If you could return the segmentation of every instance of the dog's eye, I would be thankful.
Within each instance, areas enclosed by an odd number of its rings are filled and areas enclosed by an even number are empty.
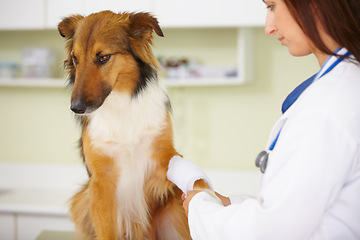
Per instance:
[[[74,65],[76,66],[78,63],[77,58],[74,56],[72,56],[72,60]]]
[[[111,57],[111,55],[102,55],[104,56],[99,56],[98,59],[99,63],[103,64],[109,61]]]

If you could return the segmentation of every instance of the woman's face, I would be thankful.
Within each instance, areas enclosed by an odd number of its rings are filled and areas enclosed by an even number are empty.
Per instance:
[[[291,55],[296,56],[304,56],[316,51],[311,41],[304,33],[300,27],[292,16],[283,0],[262,0],[266,5],[268,10],[266,19],[265,28],[265,33],[270,36],[275,35],[282,45],[287,46]]]

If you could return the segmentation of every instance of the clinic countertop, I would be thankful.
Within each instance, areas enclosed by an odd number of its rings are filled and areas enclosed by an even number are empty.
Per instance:
[[[12,163],[0,163],[0,239],[12,240],[19,239],[53,240],[58,239],[64,240],[69,239],[73,239],[72,235],[75,228],[73,223],[70,219],[69,208],[70,204],[69,200],[83,185],[88,179],[86,168],[82,165],[40,164]],[[203,169],[212,181],[214,188],[219,192],[225,195],[232,196],[240,193],[254,195],[257,191],[259,175],[259,171],[249,171],[237,169]]]
[[[0,212],[7,213],[39,214],[56,215],[68,215],[68,200],[72,195],[72,191],[66,190],[58,190],[36,189],[19,189],[14,188],[10,189],[0,189]]]
[[[69,199],[74,195],[81,186],[87,179],[87,174],[82,165],[40,164],[12,163],[8,162],[0,163],[0,213],[37,214],[57,215],[68,216]]]
[[[88,179],[86,170],[81,164],[77,165],[34,164],[16,163],[0,163],[0,212],[11,213],[42,214],[48,214],[68,216],[69,200],[81,187]],[[250,171],[234,169],[204,169],[212,181],[214,187],[217,191],[229,196],[240,193],[252,195],[256,194],[259,181],[258,171]]]

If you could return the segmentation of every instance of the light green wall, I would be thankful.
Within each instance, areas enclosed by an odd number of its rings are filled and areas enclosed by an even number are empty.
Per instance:
[[[242,86],[222,87],[185,87],[168,89],[172,103],[176,147],[187,158],[204,167],[233,168],[253,169],[255,155],[265,147],[271,127],[280,115],[280,108],[283,100],[294,87],[317,70],[318,65],[313,56],[295,58],[289,55],[286,47],[281,46],[276,39],[264,35],[262,28],[256,28],[254,44],[255,76],[253,81]],[[57,88],[42,88],[0,87],[0,161],[58,163],[70,164],[81,162],[77,147],[79,136],[79,126],[69,108],[70,89]],[[203,62],[209,64],[232,64],[235,60],[235,30],[210,30],[202,31],[196,30],[164,30],[166,38],[162,39],[156,38],[155,52],[162,55],[191,54],[199,53]],[[62,77],[62,64],[64,40],[54,31],[8,32],[0,32],[0,60],[9,60],[20,61],[22,46],[48,46],[54,49],[58,64],[57,77]],[[208,36],[214,36],[210,40]]]

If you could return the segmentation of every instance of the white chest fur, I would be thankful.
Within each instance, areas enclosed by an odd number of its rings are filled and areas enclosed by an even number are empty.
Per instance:
[[[148,84],[145,90],[138,94],[138,96],[134,97],[124,94],[113,92],[109,95],[102,106],[90,115],[90,122],[88,126],[90,136],[95,147],[99,147],[101,149],[106,148],[107,153],[114,157],[113,154],[116,154],[117,150],[112,151],[108,149],[108,145],[115,144],[119,146],[130,148],[134,147],[143,137],[152,135],[162,129],[166,114],[166,106],[167,96],[165,90],[156,84]]]
[[[119,224],[124,223],[126,228],[125,232],[130,232],[130,220],[138,222],[145,227],[147,227],[148,222],[141,222],[142,219],[147,219],[148,211],[143,193],[143,185],[146,177],[153,168],[155,163],[151,160],[152,144],[154,139],[165,126],[165,122],[167,110],[166,107],[167,96],[165,90],[156,84],[150,84],[136,97],[132,97],[128,95],[113,92],[107,98],[102,106],[90,115],[88,129],[92,144],[98,151],[113,158],[119,167],[120,171],[117,185],[118,211]]]

